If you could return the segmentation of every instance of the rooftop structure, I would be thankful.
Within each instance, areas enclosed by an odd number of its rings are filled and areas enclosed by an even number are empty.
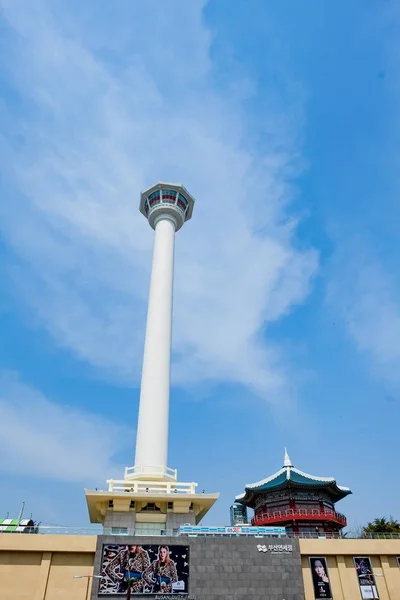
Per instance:
[[[349,488],[338,485],[335,479],[331,477],[319,477],[308,474],[294,467],[285,448],[284,462],[282,468],[271,476],[255,483],[246,485],[244,493],[237,496],[234,501],[255,510],[252,525],[284,525],[289,533],[311,533],[317,531],[324,533],[338,532],[347,524],[346,517],[335,510],[335,503],[352,493]]]
[[[39,528],[37,524],[31,519],[11,519],[8,518],[4,519],[0,519],[0,533],[38,533]]]

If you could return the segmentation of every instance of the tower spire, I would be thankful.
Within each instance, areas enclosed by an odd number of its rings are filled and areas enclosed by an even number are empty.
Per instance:
[[[292,461],[291,460],[288,454],[286,447],[285,446],[284,463],[283,467],[289,467],[289,468],[293,467]]]

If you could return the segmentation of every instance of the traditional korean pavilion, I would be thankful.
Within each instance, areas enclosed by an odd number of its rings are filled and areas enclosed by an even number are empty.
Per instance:
[[[235,497],[235,502],[254,509],[254,517],[252,521],[253,526],[268,525],[284,525],[289,533],[311,534],[315,535],[338,534],[342,528],[347,525],[346,517],[335,509],[335,503],[353,492],[347,487],[338,486],[334,478],[326,477],[317,477],[303,472],[294,467],[285,448],[284,463],[282,468],[274,474],[256,483],[246,485],[244,494]]]

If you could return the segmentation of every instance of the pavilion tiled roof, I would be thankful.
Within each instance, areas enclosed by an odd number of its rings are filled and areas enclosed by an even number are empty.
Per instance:
[[[337,485],[336,480],[331,477],[319,477],[308,474],[294,467],[285,448],[284,466],[279,471],[268,477],[255,483],[245,485],[245,493],[236,496],[235,501],[244,504],[248,506],[252,506],[254,497],[259,493],[269,491],[273,491],[290,487],[305,489],[311,489],[324,488],[331,496],[333,501],[335,502],[352,493],[349,488]]]

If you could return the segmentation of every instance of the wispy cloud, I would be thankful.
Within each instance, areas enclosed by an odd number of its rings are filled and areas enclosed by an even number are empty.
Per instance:
[[[376,11],[371,22],[371,30],[379,41],[380,55],[378,80],[385,83],[384,89],[377,92],[372,117],[380,134],[375,138],[373,132],[366,128],[368,144],[360,143],[356,152],[364,168],[371,169],[367,177],[358,173],[357,167],[350,163],[351,175],[348,179],[348,190],[341,188],[350,209],[331,216],[331,232],[335,247],[332,268],[329,272],[328,298],[331,306],[342,318],[348,335],[355,347],[366,357],[369,373],[389,386],[400,384],[400,347],[398,342],[400,334],[400,295],[398,225],[400,217],[398,197],[399,184],[399,147],[400,127],[398,107],[400,96],[399,12],[397,3],[390,1]]]
[[[69,482],[104,483],[104,479],[112,476],[121,477],[122,467],[116,464],[114,457],[125,441],[133,439],[133,432],[124,427],[111,423],[98,415],[64,405],[57,404],[20,380],[16,374],[0,373],[0,407],[2,418],[0,441],[0,450],[3,457],[0,469],[6,474],[52,479]]]
[[[364,241],[358,238],[343,243],[337,254],[328,291],[329,302],[342,318],[349,336],[359,351],[365,354],[369,361],[371,373],[389,383],[400,383],[400,349],[398,341],[400,337],[400,304],[398,300],[399,280],[383,264],[376,256],[372,248]]]
[[[200,380],[222,380],[251,385],[262,395],[285,385],[285,361],[276,345],[264,342],[263,335],[268,324],[284,316],[306,297],[317,262],[315,252],[296,248],[296,223],[288,218],[287,208],[293,198],[292,177],[300,171],[298,139],[302,128],[301,118],[280,112],[278,87],[259,126],[269,128],[271,141],[262,155],[253,151],[247,140],[244,102],[250,92],[256,93],[256,82],[235,79],[235,94],[217,84],[218,74],[211,60],[211,35],[204,23],[204,2],[121,2],[110,11],[98,4],[93,15],[88,7],[71,12],[69,3],[38,2],[28,4],[15,0],[7,8],[2,67],[8,60],[10,88],[0,111],[0,122],[5,132],[0,145],[9,202],[2,216],[3,235],[17,257],[10,271],[17,292],[57,342],[112,377],[137,378],[140,368],[153,233],[138,212],[138,191],[156,180],[182,181],[197,198],[194,217],[177,236],[174,341],[174,381],[183,385]],[[302,107],[293,94],[293,114],[301,115]]]

